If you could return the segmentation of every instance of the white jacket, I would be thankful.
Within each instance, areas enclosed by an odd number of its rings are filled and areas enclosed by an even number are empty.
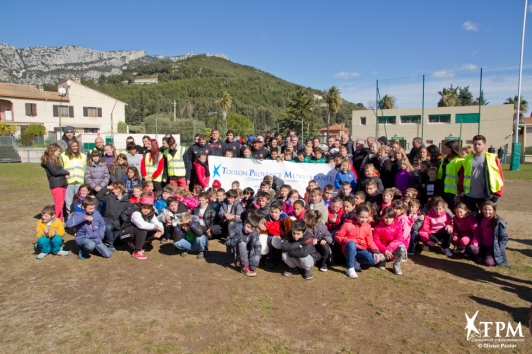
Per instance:
[[[161,223],[166,224],[166,216],[170,216],[172,222],[172,226],[175,227],[177,226],[180,220],[181,215],[185,213],[172,213],[171,211],[166,208],[164,208],[161,212],[157,218]]]
[[[151,231],[152,230],[156,230],[158,226],[162,229],[164,229],[163,225],[159,220],[158,221],[156,216],[152,216],[154,217],[148,222],[145,221],[141,213],[142,212],[134,211],[131,217],[131,222],[140,229],[145,230]]]

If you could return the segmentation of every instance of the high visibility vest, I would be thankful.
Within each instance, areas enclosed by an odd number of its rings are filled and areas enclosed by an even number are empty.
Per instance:
[[[63,152],[60,156],[64,169],[68,171],[70,176],[67,180],[67,184],[79,184],[84,183],[85,176],[86,158],[85,153],[80,153],[80,157],[77,158],[75,157],[71,159],[67,156],[66,152]]]
[[[179,146],[174,156],[169,153],[169,149],[166,149],[163,155],[165,156],[167,164],[167,171],[169,177],[182,177],[186,175],[185,162],[184,164],[183,155],[186,150],[183,146]]]
[[[456,156],[446,165],[446,173],[444,181],[443,180],[444,186],[444,192],[447,193],[457,194],[458,190],[459,173],[460,169],[463,165],[464,159]],[[437,178],[441,180],[443,176],[443,162],[439,167],[438,171]]]
[[[488,175],[488,179],[487,183],[489,184],[490,192],[493,193],[500,191],[504,183],[496,161],[498,155],[490,153],[485,153]],[[472,161],[475,155],[467,155],[464,160],[464,193],[467,194],[470,192],[470,188],[472,171]]]
[[[145,167],[146,173],[150,178],[156,171],[158,166],[155,162],[151,161],[151,156],[148,152],[144,157],[145,161]],[[152,179],[152,181],[157,182],[162,182],[162,172],[159,176],[154,179]],[[159,154],[159,160],[163,158],[162,154]]]

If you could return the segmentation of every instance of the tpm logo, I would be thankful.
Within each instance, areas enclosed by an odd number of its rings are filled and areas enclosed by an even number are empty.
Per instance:
[[[465,328],[467,331],[466,338],[468,341],[479,342],[500,342],[496,344],[486,343],[482,344],[478,344],[478,348],[515,348],[516,345],[507,342],[524,342],[524,337],[522,331],[522,327],[520,322],[515,326],[510,322],[502,322],[484,321],[478,322],[478,328],[475,322],[479,312],[478,309],[472,317],[465,313],[467,324]]]

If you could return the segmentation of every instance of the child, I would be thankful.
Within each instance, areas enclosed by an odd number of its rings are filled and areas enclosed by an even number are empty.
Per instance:
[[[186,207],[191,210],[195,208],[199,203],[196,197],[187,190],[186,190],[182,188],[178,188],[175,194],[176,199],[182,203],[185,204]],[[194,186],[194,190],[197,192],[196,188]],[[201,190],[201,186],[196,186],[200,188]]]
[[[72,202],[72,204],[70,208],[71,213],[76,212],[82,212],[82,202],[84,198],[90,194],[90,187],[88,184],[84,184],[82,185],[81,185]]]
[[[408,215],[413,221],[411,229],[411,233],[410,244],[408,248],[408,256],[414,255],[415,249],[419,241],[419,230],[421,229],[424,219],[424,214],[420,210],[421,205],[420,201],[416,199],[412,199],[408,204]]]
[[[283,157],[284,159],[284,161],[291,162],[293,162],[293,154],[290,152],[285,152]]]
[[[406,190],[411,186],[413,179],[411,172],[413,170],[408,158],[404,157],[397,161],[399,169],[395,176],[395,187],[401,191],[402,196],[406,195]]]
[[[305,204],[303,200],[299,199],[293,203],[294,208],[293,211],[293,217],[297,220],[301,220],[304,218],[305,212]]]
[[[319,187],[314,189],[311,192],[311,204],[309,205],[309,209],[319,211],[320,215],[318,222],[325,224],[327,222],[328,216],[328,210],[323,201],[322,196],[322,192],[320,188]]]
[[[343,203],[344,214],[342,215],[342,219],[341,224],[348,223],[353,223],[355,220],[356,216],[355,209],[356,209],[355,204],[355,198],[351,196],[344,198]]]
[[[442,241],[442,251],[447,257],[452,257],[453,253],[449,249],[451,237],[453,230],[451,217],[445,210],[447,204],[441,199],[437,199],[435,198],[431,204],[431,209],[427,214],[424,219],[422,227],[419,232],[419,236],[424,245],[423,246],[423,251],[428,251],[430,246],[436,246],[439,239]]]
[[[282,186],[285,185],[284,181],[280,178],[276,176],[269,175],[265,175],[263,179],[263,182],[267,183],[270,187],[270,189],[275,191],[276,194],[279,193]]]
[[[381,205],[377,205],[377,210],[379,214],[387,207],[392,207],[392,203],[395,195],[395,192],[393,188],[387,188],[383,191],[382,196],[382,203]]]
[[[277,199],[278,200],[282,203],[283,203],[288,199],[288,195],[292,189],[290,185],[286,185],[286,184],[280,187]]]
[[[378,192],[382,193],[384,189],[381,179],[379,178],[379,174],[377,173],[373,164],[369,163],[365,165],[364,170],[364,175],[360,180],[358,184],[358,190],[361,191],[366,191],[366,186],[368,181],[372,180],[376,182]]]
[[[428,169],[428,181],[425,182],[423,189],[423,196],[422,203],[425,204],[427,203],[429,199],[433,198],[435,196],[443,196],[443,181],[437,179],[437,167],[432,167]]]
[[[124,184],[126,188],[128,194],[131,195],[133,191],[134,186],[142,184],[138,171],[136,167],[128,167],[127,170],[126,174],[122,177],[122,181]]]
[[[90,253],[96,248],[102,257],[107,258],[111,257],[113,253],[102,241],[105,230],[105,223],[99,212],[96,209],[97,202],[95,198],[91,196],[88,196],[83,199],[82,206],[83,211],[72,213],[66,223],[67,228],[75,227],[75,240],[80,249],[78,256],[79,259],[85,259],[90,258]]]
[[[345,182],[349,182],[351,186],[352,190],[356,190],[357,186],[357,180],[353,172],[350,170],[349,165],[349,160],[345,159],[341,162],[340,166],[340,170],[337,172],[335,182],[335,187],[338,189],[342,188],[342,183]]]
[[[201,152],[197,158],[197,160],[193,162],[193,164],[197,179],[197,183],[204,189],[208,187],[210,176],[208,163],[207,165],[207,155],[203,152]]]
[[[386,264],[386,260],[394,260],[393,266],[394,274],[401,275],[402,273],[400,265],[401,261],[406,257],[406,248],[404,244],[401,228],[400,224],[396,220],[396,212],[393,208],[389,208],[384,209],[381,215],[380,223],[374,228],[374,241],[378,248],[380,253],[384,255],[385,259],[380,261],[378,267],[381,269],[385,269]]]
[[[208,194],[204,192],[198,195],[199,205],[193,209],[192,213],[196,218],[199,224],[202,229],[202,233],[208,238],[206,239],[211,239],[212,237],[221,235],[222,230],[220,226],[214,224],[215,219],[217,214],[213,207],[208,203]]]
[[[270,194],[266,192],[262,191],[257,194],[258,203],[257,204],[260,215],[263,218],[267,218],[270,214],[270,204],[271,206],[270,198]]]
[[[110,179],[111,182],[118,181],[122,181],[127,172],[126,172],[129,166],[127,160],[127,158],[125,154],[119,154],[117,157],[109,167]]]
[[[299,163],[308,163],[312,162],[309,156],[306,156],[305,150],[303,149],[297,151],[297,158],[292,162]]]
[[[288,193],[288,194],[287,198],[285,202],[283,202],[283,212],[289,216],[293,216],[294,212],[294,204],[296,201],[301,199],[301,198],[297,190],[293,189]]]
[[[309,204],[310,200],[310,194],[313,189],[318,187],[317,181],[313,180],[310,180],[305,191],[305,194],[303,198],[306,204]]]
[[[492,266],[504,264],[509,268],[505,252],[508,241],[507,226],[505,221],[496,214],[496,205],[491,201],[485,201],[480,208],[482,214],[478,223],[474,238],[471,242],[467,249],[470,254],[480,257],[479,260],[483,262],[485,266]]]
[[[252,210],[256,208],[255,203],[254,193],[255,193],[253,189],[249,187],[246,187],[243,191],[243,197],[241,201],[242,208],[247,211]]]
[[[143,181],[142,184],[142,192],[145,193],[149,193],[152,197],[153,198],[155,197],[153,192],[154,190],[154,186],[152,181]]]
[[[460,253],[464,251],[474,238],[476,232],[477,226],[477,221],[475,216],[469,213],[469,209],[467,207],[464,203],[459,203],[455,208],[455,215],[453,219],[453,231],[452,235],[451,242],[455,247],[455,253]]]
[[[304,220],[297,220],[292,223],[291,229],[281,247],[282,255],[283,260],[287,266],[287,268],[283,273],[284,276],[289,276],[299,274],[299,269],[304,269],[304,279],[309,280],[313,279],[312,268],[321,257],[319,253],[316,250],[313,241],[313,234],[307,230],[307,226]]]
[[[368,202],[372,204],[376,208],[377,208],[381,205],[382,205],[383,200],[382,199],[382,192],[379,192],[377,182],[373,180],[368,180],[366,183],[366,202]]]
[[[168,240],[172,238],[173,233],[174,229],[178,226],[180,221],[180,217],[187,212],[186,206],[173,197],[169,197],[166,201],[167,203],[167,207],[163,209],[159,214],[157,218],[163,225],[164,233],[161,239],[161,244],[165,244]]]
[[[364,192],[362,191],[357,191],[354,196],[355,204],[355,208],[359,206],[361,204],[365,202],[366,196]]]
[[[241,267],[241,272],[248,277],[256,276],[256,269],[259,264],[261,256],[261,245],[259,237],[259,232],[257,228],[259,224],[260,218],[258,215],[252,214],[247,219],[244,224],[243,228],[237,230],[237,232],[227,238],[226,242],[227,252],[235,258],[237,267]]]
[[[408,217],[407,210],[407,206],[403,200],[394,200],[392,204],[397,219],[396,219],[400,226],[401,238],[405,247],[405,251],[409,247],[410,243],[411,235],[411,229],[413,224],[413,220]],[[407,253],[405,252],[403,258],[399,261],[407,261]]]
[[[140,200],[140,196],[142,192],[142,185],[135,185],[132,190],[132,194],[129,199],[129,201],[133,204],[138,204]]]
[[[352,223],[344,223],[342,227],[337,231],[334,237],[335,242],[342,247],[342,251],[347,259],[347,268],[346,275],[351,278],[358,278],[356,270],[360,271],[360,264],[366,264],[375,265],[385,259],[381,253],[373,240],[371,226],[368,221],[369,217],[369,211],[367,207],[363,206],[359,206],[355,212],[356,218],[356,222]]]
[[[104,148],[104,153],[101,157],[101,159],[102,163],[109,167],[110,167],[117,158],[117,154],[116,149],[115,149],[113,144],[106,144],[108,145],[104,145],[103,150]]]
[[[103,217],[105,225],[105,241],[112,252],[116,251],[114,244],[115,240],[118,238],[120,229],[120,215],[131,206],[129,199],[126,193],[124,184],[120,181],[114,181],[105,189],[100,190],[97,194],[96,197],[99,201],[105,204],[105,211]]]
[[[314,156],[314,158],[313,162],[318,163],[326,163],[326,160],[324,156],[323,155],[323,151],[319,148],[314,148],[313,152]]]
[[[309,162],[313,163],[317,163],[313,160],[313,147],[311,146],[305,146],[305,157],[308,157],[310,159]]]
[[[279,153],[278,150],[273,150],[270,152],[270,156],[265,160],[280,161]]]
[[[262,219],[259,224],[258,228],[260,233],[260,242],[262,246],[262,255],[267,255],[266,262],[266,267],[271,269],[275,267],[274,263],[275,257],[275,249],[272,245],[272,241],[274,237],[281,237],[281,220],[288,216],[282,212],[282,203],[278,201],[271,203],[270,210],[270,214],[267,219]],[[261,233],[267,230],[267,234],[263,234]]]
[[[234,153],[233,153],[232,149],[225,149],[224,153],[224,157],[231,158],[232,158]]]
[[[151,243],[156,238],[158,239],[162,237],[164,233],[164,226],[157,218],[154,212],[154,200],[153,195],[147,192],[142,192],[139,203],[134,205],[121,215],[123,222],[121,228],[122,239],[126,239],[123,235],[129,235],[130,242],[129,245],[133,250],[132,257],[141,260],[147,259],[147,257],[144,253],[143,249],[146,243]]]
[[[55,207],[52,205],[44,207],[41,213],[41,219],[37,222],[36,229],[36,234],[37,240],[34,244],[35,251],[39,254],[35,257],[39,260],[45,259],[43,258],[52,252],[53,255],[64,256],[68,256],[69,252],[62,250],[63,239],[65,232],[61,219],[55,217]]]
[[[328,209],[328,219],[326,224],[327,228],[332,235],[338,230],[341,224],[343,213],[344,215],[343,203],[340,197],[334,197],[332,200],[330,205]]]
[[[167,207],[167,203],[166,201],[169,197],[173,195],[174,191],[174,187],[173,184],[169,184],[164,187],[162,192],[158,199],[156,200],[154,204],[154,208],[156,209],[157,215],[161,213],[163,209]]]
[[[89,184],[90,188],[96,192],[99,192],[102,188],[106,188],[110,180],[108,168],[104,163],[100,162],[100,154],[98,150],[92,150],[90,156],[90,160],[86,167],[85,176],[85,180],[87,184]]]
[[[346,197],[353,196],[352,191],[352,187],[350,182],[345,181],[341,184],[341,188],[340,190],[337,194],[337,196],[341,197],[343,199]]]
[[[415,188],[409,188],[406,190],[405,197],[409,197],[413,199],[417,199],[418,195],[419,194],[417,189]]]
[[[330,184],[326,184],[328,185],[325,185],[323,195],[323,201],[326,207],[329,207],[333,198],[334,186]]]
[[[236,202],[237,194],[236,190],[231,189],[226,192],[226,199],[222,203],[220,207],[220,211],[218,213],[219,220],[221,221],[221,226],[224,234],[228,235],[227,237],[234,235],[237,231],[237,229],[240,229],[242,224],[242,217],[243,209],[240,203],[237,200]]]
[[[234,181],[233,181],[231,185],[231,189],[235,189],[236,190],[240,188],[240,182],[236,180]]]
[[[312,234],[314,239],[313,242],[317,251],[321,257],[319,262],[318,267],[320,271],[325,272],[328,270],[327,265],[327,261],[329,258],[331,250],[330,246],[332,245],[333,239],[330,233],[324,223],[320,221],[321,217],[321,212],[318,210],[308,210],[305,214],[304,220],[307,224],[308,229]]]
[[[181,215],[178,225],[175,227],[173,235],[173,243],[180,255],[183,257],[187,256],[189,251],[199,251],[196,259],[204,259],[205,257],[204,253],[207,249],[207,239],[203,232],[203,230],[197,221],[195,217],[187,213]]]
[[[131,142],[126,145],[127,152],[126,156],[129,166],[137,168],[137,169],[140,168],[141,162],[143,158],[143,155],[138,153],[137,150],[135,143]]]

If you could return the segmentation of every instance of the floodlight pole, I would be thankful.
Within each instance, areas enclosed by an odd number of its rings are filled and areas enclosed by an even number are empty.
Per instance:
[[[378,116],[378,103],[379,105],[378,98],[378,80],[376,80],[376,94],[375,107],[376,123],[375,138],[378,139],[378,129],[379,125]]]
[[[421,133],[422,145],[423,145],[425,140],[424,139],[424,100],[425,82],[425,75],[423,75],[422,94],[422,108],[421,127]]]
[[[477,134],[480,135],[480,131],[481,115],[482,102],[483,98],[482,89],[482,84],[483,70],[481,67],[480,72],[480,87],[479,106],[479,117],[478,126],[478,130]]]

